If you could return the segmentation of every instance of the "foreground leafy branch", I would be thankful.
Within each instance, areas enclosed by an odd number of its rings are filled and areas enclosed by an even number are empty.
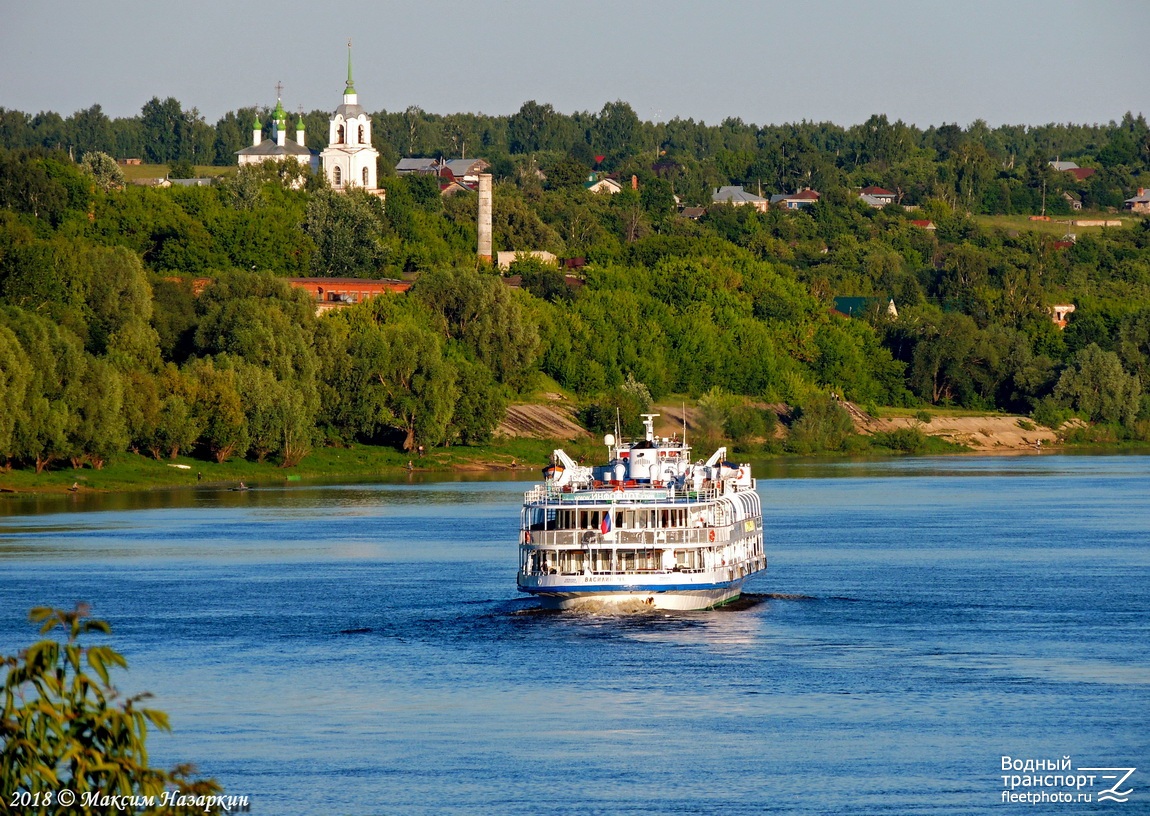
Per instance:
[[[169,814],[202,812],[202,809],[164,804],[164,792],[175,792],[189,801],[218,793],[221,787],[213,781],[193,779],[194,767],[185,764],[168,771],[149,766],[146,742],[149,726],[170,731],[168,716],[161,710],[139,706],[149,693],[123,698],[111,682],[110,670],[127,667],[127,660],[110,646],[80,643],[93,635],[110,635],[109,623],[90,617],[90,608],[82,603],[71,611],[41,607],[31,609],[30,621],[41,624],[41,636],[60,628],[67,640],[43,639],[15,656],[0,656],[4,669],[0,731],[0,813],[124,813]],[[74,808],[62,807],[58,799],[63,789],[75,796]],[[142,805],[123,808],[124,797],[135,797]]]

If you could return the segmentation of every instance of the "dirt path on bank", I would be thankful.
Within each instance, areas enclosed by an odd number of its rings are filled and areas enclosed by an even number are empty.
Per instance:
[[[526,437],[539,439],[576,440],[590,437],[590,433],[575,421],[572,408],[557,402],[548,405],[532,404],[515,404],[508,407],[505,417],[495,431],[495,437]]]
[[[858,432],[867,435],[915,426],[925,434],[966,446],[977,452],[1000,453],[1031,451],[1056,445],[1059,439],[1052,430],[1015,415],[957,416],[934,416],[930,422],[923,422],[914,417],[873,418],[851,402],[842,402],[851,415]],[[550,404],[517,404],[509,407],[505,418],[496,431],[497,436],[566,440],[586,439],[593,436],[575,421],[573,409],[560,401],[557,395],[553,395]],[[697,432],[697,408],[691,404],[657,405],[651,411],[659,414],[655,424],[656,433],[661,436],[681,434],[685,424],[689,437]],[[767,406],[778,413],[785,411],[785,406]]]
[[[963,445],[980,452],[1010,452],[1033,451],[1058,444],[1058,437],[1051,429],[1029,421],[1025,418],[1011,415],[963,416],[934,416],[928,424],[913,417],[874,418],[866,414],[852,404],[844,403],[852,415],[859,433],[887,432],[901,428],[916,427],[925,434]]]

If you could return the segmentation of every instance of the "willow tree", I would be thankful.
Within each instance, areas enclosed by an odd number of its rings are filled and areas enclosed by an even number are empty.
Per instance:
[[[445,440],[458,393],[455,370],[444,357],[442,343],[436,335],[411,318],[403,318],[394,323],[361,326],[354,348],[356,379],[359,385],[363,417],[368,427],[391,428],[404,435],[403,450],[411,451],[418,444],[437,445]]]

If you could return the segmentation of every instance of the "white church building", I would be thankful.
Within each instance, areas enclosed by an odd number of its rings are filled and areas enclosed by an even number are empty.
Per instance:
[[[359,104],[352,76],[351,52],[349,42],[348,61],[348,76],[342,102],[329,121],[329,144],[320,155],[323,171],[331,187],[336,190],[345,190],[352,187],[359,187],[371,192],[377,191],[377,167],[379,152],[372,146],[371,135],[372,123],[367,113]]]
[[[246,165],[262,163],[267,160],[280,161],[294,161],[311,168],[313,172],[319,170],[319,155],[306,147],[304,123],[302,113],[297,121],[294,141],[288,139],[287,115],[282,104],[282,99],[277,98],[277,104],[273,114],[273,139],[263,139],[262,126],[257,116],[253,125],[253,142],[251,147],[237,151],[238,163],[241,168]],[[277,86],[277,97],[283,87]]]
[[[294,142],[288,138],[287,115],[279,98],[273,114],[273,138],[264,140],[258,115],[253,125],[253,146],[237,151],[239,166],[262,163],[267,160],[282,161],[293,160],[310,167],[313,172],[322,170],[333,190],[342,190],[357,187],[382,196],[377,184],[377,166],[379,153],[371,143],[371,119],[359,103],[352,77],[351,51],[349,42],[347,79],[342,104],[337,107],[329,122],[329,146],[318,154],[307,147],[302,113],[297,122]],[[277,98],[282,89],[277,85]]]

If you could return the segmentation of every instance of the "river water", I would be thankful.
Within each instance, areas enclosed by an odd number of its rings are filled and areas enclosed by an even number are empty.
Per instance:
[[[0,653],[10,653],[37,638],[25,615],[31,606],[88,603],[115,628],[112,642],[130,661],[116,684],[126,692],[152,691],[175,731],[149,737],[153,764],[192,761],[259,814],[629,814],[1150,812],[1150,457],[1035,456],[773,466],[760,474],[770,569],[748,586],[749,602],[709,613],[601,615],[541,612],[515,592],[516,532],[524,481],[437,481],[178,492],[0,502]],[[1128,802],[1097,801],[1111,781],[1070,787],[1002,768],[1004,757],[1085,768],[1138,768],[1120,787]],[[1019,804],[1009,794],[1060,795],[1071,792],[1074,803]]]

